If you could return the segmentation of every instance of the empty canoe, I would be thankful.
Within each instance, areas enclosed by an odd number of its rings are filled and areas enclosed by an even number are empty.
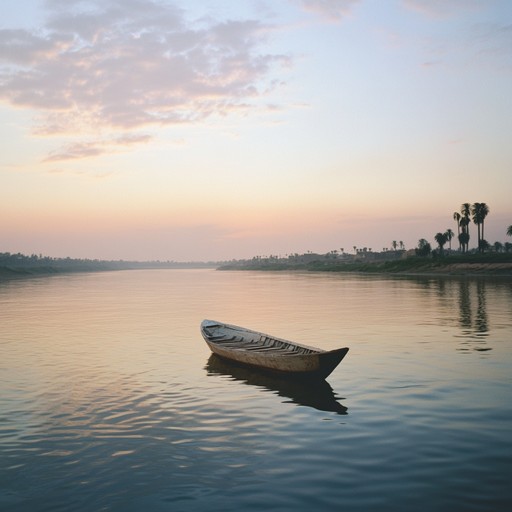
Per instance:
[[[210,320],[204,320],[201,324],[201,332],[211,351],[219,356],[239,363],[253,366],[272,371],[287,373],[291,375],[325,378],[332,372],[345,356],[349,349],[343,348],[328,351],[274,337],[267,334],[232,325]]]

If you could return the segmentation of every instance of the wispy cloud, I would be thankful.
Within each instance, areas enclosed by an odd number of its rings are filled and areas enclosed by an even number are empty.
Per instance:
[[[152,136],[140,134],[126,134],[117,137],[97,140],[91,140],[84,142],[78,142],[66,145],[58,150],[49,154],[43,161],[45,163],[81,159],[100,155],[108,152],[109,153],[120,150],[120,148],[127,148],[133,145],[150,142]]]
[[[325,19],[332,22],[337,22],[348,16],[353,8],[360,0],[291,0],[296,4],[297,4],[306,11],[313,12],[320,15]]]
[[[263,96],[275,86],[269,77],[274,66],[289,65],[289,56],[264,53],[261,49],[269,28],[257,19],[189,22],[185,12],[172,5],[150,0],[46,0],[47,16],[45,25],[38,30],[12,29],[0,30],[0,100],[15,106],[35,109],[41,114],[34,132],[47,136],[62,134],[77,135],[96,133],[101,130],[123,133],[146,126],[197,122],[215,114],[223,115],[265,107]],[[47,160],[54,161],[67,154],[69,159],[99,155],[106,146],[95,143],[78,143],[49,156]],[[118,143],[125,144],[121,136]]]

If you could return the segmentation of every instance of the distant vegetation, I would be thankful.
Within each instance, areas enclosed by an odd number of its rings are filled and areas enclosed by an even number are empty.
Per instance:
[[[455,273],[471,271],[512,274],[512,243],[495,242],[492,246],[484,239],[484,222],[490,210],[486,203],[464,203],[453,215],[457,228],[458,249],[452,249],[452,241],[456,234],[449,228],[445,231],[436,233],[433,237],[437,246],[433,251],[431,242],[421,237],[416,248],[407,251],[402,241],[392,241],[389,247],[376,252],[371,249],[353,247],[354,253],[346,253],[344,249],[334,250],[322,255],[309,252],[301,255],[294,254],[283,257],[273,255],[266,257],[257,256],[249,260],[235,260],[221,267],[222,270],[282,270],[384,272],[430,272],[447,271]],[[477,227],[477,249],[469,250],[471,220]],[[506,229],[506,235],[512,236],[512,225]],[[449,248],[444,247],[448,242]]]
[[[47,275],[63,273],[109,271],[133,269],[190,268],[214,268],[218,266],[219,262],[191,262],[157,261],[143,262],[118,260],[114,261],[101,260],[62,258],[56,258],[34,254],[29,256],[19,253],[15,254],[7,253],[0,253],[0,277],[19,277],[37,275]]]
[[[427,273],[446,272],[454,274],[465,274],[469,272],[512,275],[512,253],[466,254],[460,254],[455,252],[447,257],[441,257],[433,255],[429,257],[422,257],[414,255],[406,255],[393,259],[368,258],[336,259],[329,258],[324,255],[308,254],[310,261],[299,259],[290,260],[285,258],[264,258],[249,260],[239,260],[220,266],[219,270],[234,270],[285,271],[289,270],[300,271],[345,272],[388,273]]]

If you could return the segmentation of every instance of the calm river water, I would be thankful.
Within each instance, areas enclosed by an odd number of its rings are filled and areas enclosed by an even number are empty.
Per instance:
[[[0,509],[4,511],[292,511],[508,511],[512,498],[512,279],[403,278],[326,274],[223,272],[211,270],[156,270],[97,273],[0,282]],[[212,357],[198,330],[204,318],[234,323],[326,349],[349,345],[351,351],[327,381],[313,387],[235,367]]]

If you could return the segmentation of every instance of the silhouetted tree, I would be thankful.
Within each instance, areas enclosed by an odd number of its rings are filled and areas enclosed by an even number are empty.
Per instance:
[[[479,243],[479,251],[483,253],[483,252],[487,251],[490,247],[490,245],[485,239],[481,239]]]
[[[481,252],[483,252],[483,246],[481,243],[484,239],[484,221],[489,212],[489,208],[486,203],[474,203],[471,207],[472,221],[477,225],[478,233],[478,247]]]
[[[423,256],[421,257],[428,256],[431,252],[431,246],[428,241],[424,239],[420,239],[418,242],[418,246],[415,250],[417,256]]]
[[[459,252],[462,248],[459,238],[460,236],[460,223],[461,217],[460,213],[456,212],[453,213],[453,218],[456,222],[457,228],[457,237],[459,241]]]
[[[512,236],[512,225],[511,225],[509,226],[508,226],[507,230],[507,234],[508,236]]]
[[[471,205],[468,203],[463,203],[460,208],[461,218],[459,222],[461,229],[461,234],[465,233],[468,235],[461,237],[465,242],[462,248],[462,252],[467,252],[469,247],[469,225],[471,221]]]
[[[451,240],[452,240],[454,236],[454,233],[449,227],[445,233],[446,238],[449,243],[449,248],[451,252]]]
[[[469,242],[469,234],[465,231],[463,231],[459,234],[458,239],[460,244],[462,248],[462,252],[465,252],[467,246]],[[461,223],[463,220],[464,219],[461,219]]]
[[[481,237],[483,241],[485,239],[484,230],[484,223],[485,219],[489,213],[491,211],[486,203],[481,203],[480,206],[480,212],[482,228],[481,229]]]
[[[440,255],[444,255],[444,246],[448,240],[447,237],[446,233],[444,233],[438,232],[434,237],[436,241],[438,244],[440,251]]]

